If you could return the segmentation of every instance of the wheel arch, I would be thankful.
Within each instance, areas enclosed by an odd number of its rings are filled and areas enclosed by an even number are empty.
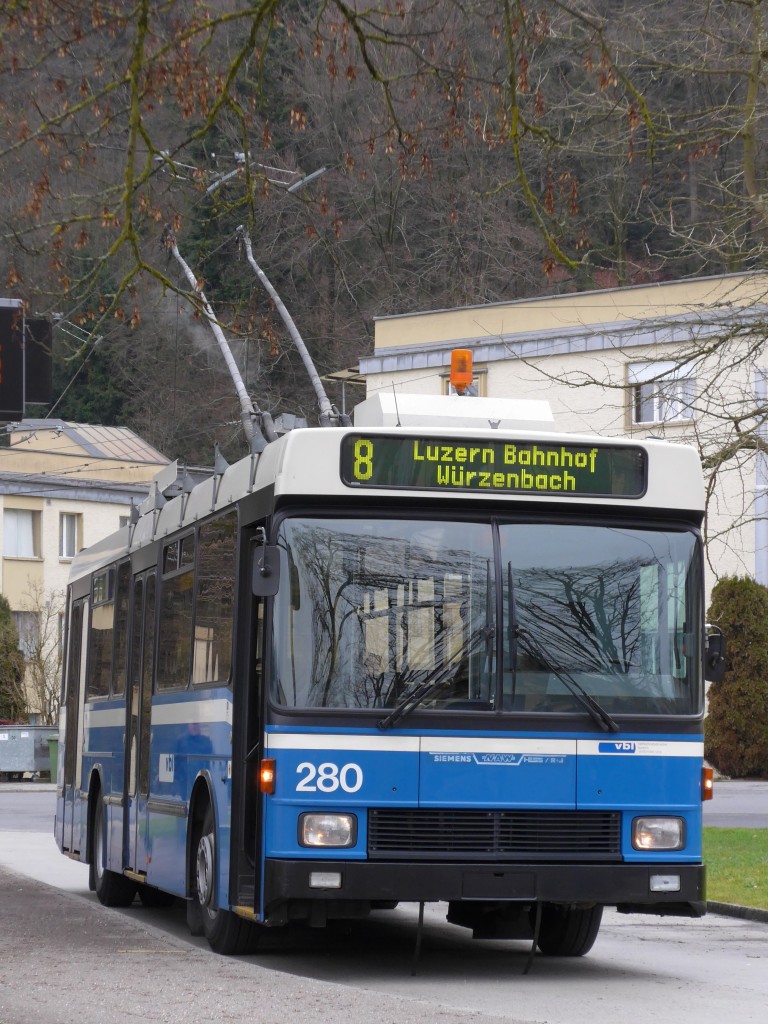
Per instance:
[[[92,768],[89,776],[86,818],[86,853],[85,862],[92,866],[94,859],[94,826],[97,801],[104,789],[103,766],[98,762]]]

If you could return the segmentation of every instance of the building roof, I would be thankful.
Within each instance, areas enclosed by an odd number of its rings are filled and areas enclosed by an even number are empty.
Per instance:
[[[587,330],[591,327],[638,324],[649,321],[673,322],[692,317],[707,318],[717,309],[723,313],[743,311],[759,305],[765,309],[768,292],[768,272],[751,271],[578,292],[571,292],[448,309],[418,311],[375,318],[375,352],[391,347],[443,341],[450,337],[488,340],[500,336],[557,331]]]
[[[113,427],[73,423],[58,419],[24,419],[10,429],[10,443],[13,448],[24,440],[29,450],[51,450],[49,431],[54,432],[57,438],[63,438],[68,447],[77,446],[82,452],[95,458],[125,460],[140,463],[163,465],[169,463],[167,458],[127,427]],[[30,433],[44,436],[29,438]]]
[[[33,496],[51,499],[110,504],[123,504],[127,506],[140,503],[149,491],[151,485],[149,481],[141,482],[126,482],[53,475],[49,473],[36,473],[8,472],[0,470],[0,496],[7,495]]]
[[[450,363],[450,351],[458,345],[471,348],[476,364],[520,358],[529,359],[545,356],[685,343],[717,336],[739,324],[744,331],[763,326],[768,310],[768,273],[750,272],[587,292],[562,294],[486,305],[404,314],[375,320],[375,354],[361,358],[358,370],[364,375],[443,368]]]

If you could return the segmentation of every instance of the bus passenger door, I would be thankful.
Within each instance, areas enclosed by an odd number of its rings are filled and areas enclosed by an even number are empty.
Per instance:
[[[62,791],[57,800],[57,837],[63,851],[74,852],[79,848],[79,835],[74,835],[75,804],[81,781],[81,746],[83,730],[83,715],[86,647],[85,634],[88,618],[88,601],[86,597],[73,602],[69,624],[66,681],[66,691],[64,695],[64,755]]]
[[[127,747],[128,769],[126,773],[126,866],[136,872],[146,874],[149,860],[148,835],[148,802],[150,786],[150,752],[152,684],[155,643],[155,574],[153,570],[134,577],[133,596],[131,607],[131,637],[129,657],[127,716]]]
[[[235,881],[234,899],[237,904],[252,907],[258,912],[261,905],[261,833],[264,798],[259,789],[259,762],[263,754],[263,638],[265,603],[263,598],[255,597],[252,590],[252,567],[258,544],[255,538],[255,528],[245,530],[241,542],[242,563],[235,640],[233,732],[232,827],[232,870]]]

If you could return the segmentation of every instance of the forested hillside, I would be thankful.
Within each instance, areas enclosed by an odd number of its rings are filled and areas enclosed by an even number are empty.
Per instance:
[[[315,399],[280,320],[242,253],[238,225],[249,231],[257,260],[283,297],[323,374],[352,364],[372,346],[373,318],[378,315],[764,266],[767,3],[707,0],[396,0],[308,2],[304,0],[4,0],[0,19],[0,294],[24,299],[34,314],[59,313],[75,330],[56,330],[56,416],[131,426],[172,457],[208,463],[214,438],[231,453],[243,449],[238,409],[230,378],[171,247],[176,243],[223,325],[260,407],[316,417]]]

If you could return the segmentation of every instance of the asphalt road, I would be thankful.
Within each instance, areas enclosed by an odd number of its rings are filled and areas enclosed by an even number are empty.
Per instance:
[[[713,799],[704,803],[704,826],[750,828],[768,828],[768,781],[760,780],[719,780],[715,782]]]

